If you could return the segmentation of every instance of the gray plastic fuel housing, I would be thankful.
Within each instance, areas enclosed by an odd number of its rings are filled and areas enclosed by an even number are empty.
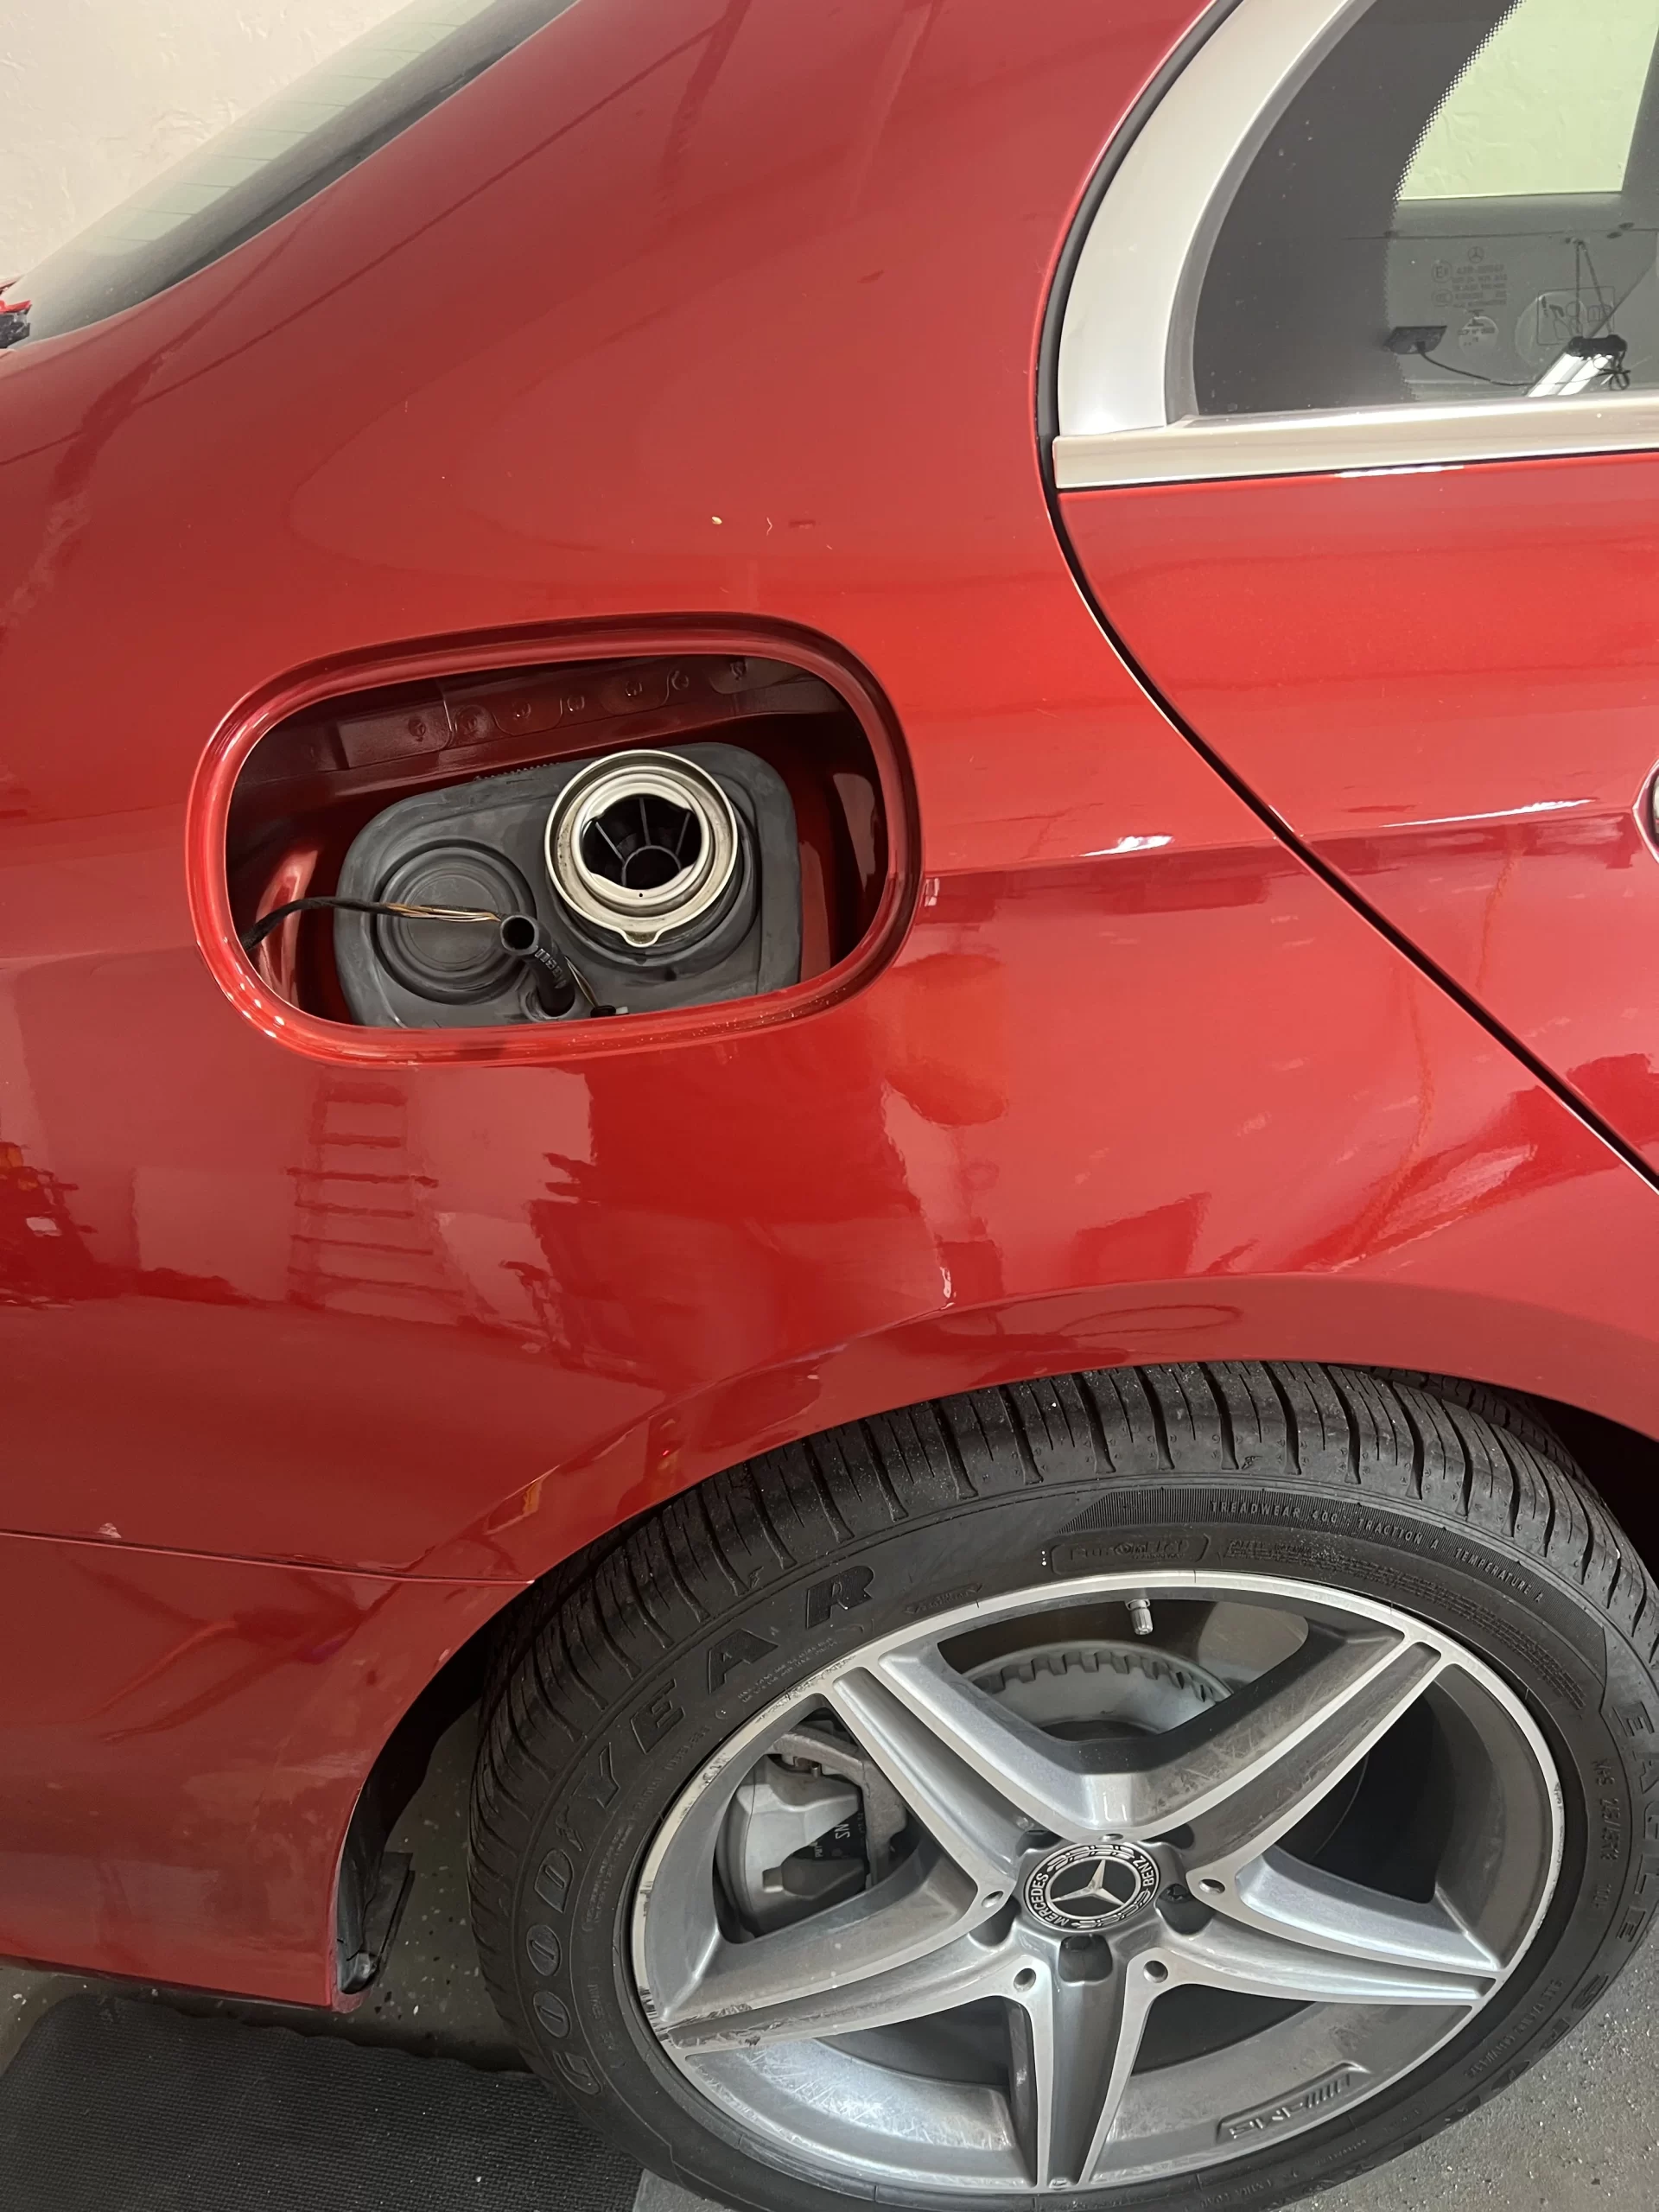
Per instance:
[[[601,1005],[620,1013],[639,1014],[721,1002],[770,993],[799,980],[802,940],[799,850],[793,805],[781,777],[754,753],[722,743],[687,743],[671,749],[719,782],[734,810],[747,877],[734,907],[698,942],[640,951],[579,927],[549,880],[543,844],[549,813],[563,788],[597,758],[624,760],[626,753],[593,755],[493,775],[399,801],[378,814],[359,833],[347,853],[337,888],[341,897],[368,899],[414,895],[397,881],[427,848],[472,851],[486,873],[514,878],[513,903],[533,913]],[[356,1023],[372,1027],[492,1027],[542,1019],[523,973],[505,964],[498,986],[481,995],[448,999],[415,988],[385,957],[386,930],[448,931],[468,925],[438,922],[400,923],[340,909],[334,914],[334,950],[340,982]],[[587,1017],[590,1008],[580,993],[568,1020]]]

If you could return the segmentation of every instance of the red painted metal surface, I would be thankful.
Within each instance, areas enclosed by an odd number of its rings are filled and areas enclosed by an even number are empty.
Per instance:
[[[326,1995],[334,1863],[358,1788],[389,1727],[468,1627],[585,1540],[714,1468],[848,1415],[1096,1362],[1278,1354],[1432,1366],[1548,1391],[1659,1433],[1658,1197],[1510,1053],[1298,861],[1151,704],[1078,596],[1045,505],[1033,432],[1038,333],[1058,252],[1102,144],[1192,12],[1188,0],[869,5],[804,16],[787,0],[617,0],[572,12],[321,197],[211,270],[118,320],[0,361],[0,589],[9,732],[0,799],[0,1612],[15,1651],[0,1673],[3,1944],[79,1965],[292,1996]],[[920,838],[892,901],[904,936],[787,1006],[518,1039],[507,1048],[386,1051],[288,1019],[225,941],[210,852],[224,764],[262,714],[400,653],[489,661],[569,651],[626,621],[655,638],[713,632],[827,654],[903,736]],[[349,1297],[321,1283],[322,1185],[365,1157],[405,1227]],[[461,270],[465,311],[434,322],[432,285]]]
[[[149,1552],[136,1547],[0,1537],[0,1663],[6,1687],[0,1715],[0,1950],[19,1957],[82,1962],[113,1974],[253,1992],[286,2001],[326,2005],[334,1998],[333,1878],[355,1796],[348,1777],[367,1745],[378,1746],[424,1684],[432,1653],[460,1645],[502,1602],[500,1585],[403,1580]]]
[[[1313,849],[1636,1147],[1659,1165],[1659,1007],[1648,949],[1659,940],[1659,865],[1648,812],[1659,749],[1658,460],[1634,455],[1386,474],[1074,494],[1062,503],[1071,539],[1110,620],[1166,699]]]

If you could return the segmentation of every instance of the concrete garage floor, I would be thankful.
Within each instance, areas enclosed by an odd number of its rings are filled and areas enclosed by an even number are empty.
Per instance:
[[[1659,2201],[1659,1943],[1650,1943],[1605,2004],[1520,2084],[1465,2121],[1363,2180],[1306,2201],[1318,2212],[1649,2212]],[[401,1823],[393,1845],[413,1854],[417,1876],[401,1930],[379,1986],[349,2019],[173,1996],[167,2000],[188,2010],[221,2011],[499,2068],[519,2063],[492,2008],[477,1967],[466,1916],[462,1813],[473,1758],[474,1725],[469,1716],[438,1747],[426,1783]],[[63,1996],[96,1983],[0,1967],[0,2065],[5,2064],[40,2014]],[[700,2212],[696,2200],[647,2177],[637,2212]]]

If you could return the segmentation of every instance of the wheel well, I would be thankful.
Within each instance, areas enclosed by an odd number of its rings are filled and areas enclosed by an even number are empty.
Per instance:
[[[1649,1570],[1659,1578],[1659,1442],[1603,1416],[1541,1395],[1529,1399],[1555,1430],[1594,1488],[1605,1500]]]
[[[439,1738],[469,1709],[492,1695],[494,1683],[512,1669],[548,1613],[561,1603],[565,1592],[626,1536],[645,1513],[627,1520],[569,1556],[513,1599],[452,1653],[404,1714],[379,1751],[359,1793],[344,1842],[337,1876],[335,1905],[336,1986],[343,1993],[359,1993],[372,1983],[395,1932],[401,1897],[386,1910],[387,1844],[398,1820],[424,1779]]]
[[[373,1902],[382,1885],[386,1843],[398,1818],[419,1787],[438,1738],[472,1706],[490,1696],[567,1593],[648,1514],[639,1514],[565,1559],[515,1598],[450,1656],[404,1716],[376,1758],[360,1792],[342,1853],[335,1903],[340,1986],[362,1988],[378,1967],[371,1940]],[[1551,1428],[1612,1511],[1647,1567],[1659,1577],[1659,1441],[1592,1412],[1548,1397],[1438,1374],[1379,1367],[1370,1371],[1405,1382],[1444,1389],[1476,1410],[1497,1399]],[[381,1935],[380,1950],[390,1942],[390,1927]]]
[[[480,1629],[445,1662],[404,1714],[380,1750],[359,1793],[342,1846],[335,1886],[335,1988],[341,1993],[359,1993],[373,1981],[394,1936],[408,1880],[408,1865],[395,1866],[386,1847],[395,1825],[425,1777],[433,1749],[442,1736],[481,1694],[494,1621]]]

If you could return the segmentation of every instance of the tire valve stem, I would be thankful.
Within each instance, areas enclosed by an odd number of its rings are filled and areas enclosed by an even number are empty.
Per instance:
[[[1128,1599],[1128,1609],[1132,1632],[1138,1637],[1150,1637],[1154,1632],[1154,1618],[1151,1607],[1145,1596],[1137,1596]]]

